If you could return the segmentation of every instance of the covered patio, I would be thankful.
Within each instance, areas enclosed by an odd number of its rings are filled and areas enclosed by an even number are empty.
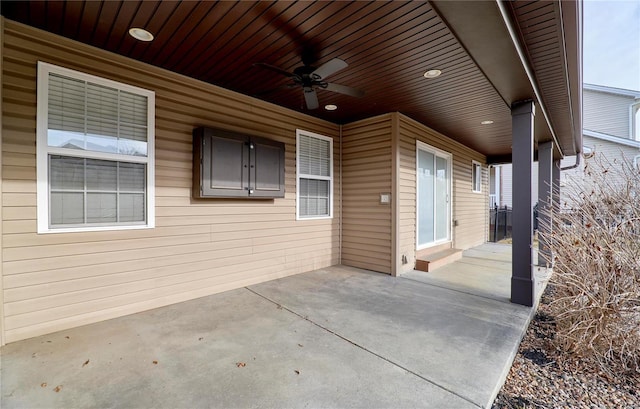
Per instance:
[[[502,384],[534,309],[509,302],[511,275],[511,245],[487,244],[465,251],[463,258],[432,273],[410,272],[397,278],[346,266],[334,266],[102,322],[12,343],[3,347],[0,374],[2,407],[266,407],[397,407],[468,408],[489,407]],[[538,291],[546,284],[548,270],[535,268]]]

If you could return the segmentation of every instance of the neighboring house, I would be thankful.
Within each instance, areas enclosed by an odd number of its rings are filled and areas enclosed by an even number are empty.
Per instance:
[[[604,162],[616,167],[623,160],[636,164],[640,163],[640,91],[635,91],[589,84],[583,84],[583,158],[579,167],[561,172],[561,186],[567,186],[569,180],[582,180],[585,166],[595,158],[599,158]],[[495,205],[512,207],[512,168],[511,163],[490,168],[490,204]],[[575,164],[575,157],[570,157],[562,160],[561,167],[570,167]],[[538,203],[537,189],[537,183],[534,182],[534,192],[532,204]],[[563,207],[570,207],[567,199],[561,197],[561,203]],[[535,163],[533,180],[537,182],[537,163]]]
[[[87,324],[341,263],[396,276],[414,268],[419,257],[445,249],[466,249],[487,241],[488,185],[487,165],[508,161],[528,173],[534,144],[554,147],[543,155],[548,164],[575,154],[582,137],[570,129],[581,129],[581,3],[564,1],[526,2],[70,2],[3,2],[0,22],[2,115],[1,160],[0,344]],[[534,298],[530,223],[522,216],[513,268],[512,302],[532,306]],[[306,48],[319,59],[316,67],[300,66],[301,49]],[[336,82],[364,92],[325,83],[323,78],[338,71]],[[523,182],[519,197],[528,197],[531,187]],[[327,109],[313,109],[320,99]]]
[[[637,164],[640,159],[640,91],[636,91],[588,84],[584,84],[583,98],[583,143],[586,155],[579,167],[561,173],[561,186],[579,185],[580,180],[584,180],[584,167],[595,160],[613,167],[620,167],[623,161]],[[572,206],[567,193],[566,197],[561,197],[561,204],[564,209]],[[567,158],[562,161],[563,167],[575,163]],[[620,173],[611,171],[611,177],[621,177]]]

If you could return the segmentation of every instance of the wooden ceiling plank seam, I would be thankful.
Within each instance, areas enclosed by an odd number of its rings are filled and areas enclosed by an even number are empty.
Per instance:
[[[382,3],[380,9],[385,8],[394,7],[393,9],[377,17],[371,22],[367,23],[366,27],[369,31],[365,33],[360,33],[364,30],[355,30],[351,35],[343,37],[343,41],[337,41],[327,48],[325,48],[326,53],[332,55],[339,55],[345,52],[340,50],[354,42],[359,43],[363,41],[363,37],[372,32],[385,26],[380,22],[383,20],[395,19],[393,17],[402,12],[400,11],[406,7],[409,7],[411,2],[385,2],[387,3]],[[414,10],[420,6],[414,5]],[[407,15],[403,11],[403,15]],[[360,37],[356,37],[359,33]],[[367,14],[371,15],[372,13]]]
[[[245,30],[240,30],[232,34],[230,39],[208,56],[208,59],[202,64],[203,71],[201,75],[205,76],[207,67],[209,61],[221,61],[223,67],[232,64],[229,60],[231,55],[236,54],[237,56],[235,59],[247,57],[242,47],[245,44],[252,38],[257,37],[253,33],[245,32]],[[271,8],[275,6],[276,2],[260,2],[250,9],[254,11],[253,19],[247,24],[250,25],[254,22],[260,20],[263,15]],[[225,83],[224,78],[216,68],[216,81],[220,83]],[[212,67],[217,66],[212,63]],[[262,31],[264,26],[259,29]]]
[[[164,67],[168,67],[168,61],[185,46],[185,42],[189,39],[196,29],[207,17],[211,11],[216,6],[216,2],[211,3],[207,2],[199,2],[196,8],[191,11],[191,15],[182,22],[172,37],[171,43],[167,46],[159,50],[151,60],[154,61],[158,61],[157,65]],[[196,24],[191,24],[193,19],[199,20]],[[157,60],[159,56],[164,56],[162,60]]]
[[[557,37],[552,37],[544,39],[534,41],[536,42],[531,42],[531,46],[532,52],[537,52],[537,50],[542,50],[552,48],[557,50],[558,48],[558,41]]]
[[[273,47],[282,47],[277,45],[279,41],[286,41],[285,45],[291,42],[286,39],[288,33],[282,33],[275,30],[270,30],[266,35],[259,38],[254,38],[258,36],[253,35],[252,51],[254,51],[248,59],[253,61],[252,65],[258,59],[257,55],[264,55],[269,54]],[[286,3],[287,7],[274,14],[265,22],[259,31],[265,31],[265,27],[270,27],[285,15],[293,10],[293,17],[287,19],[290,21],[294,17],[298,15],[305,9],[309,7],[308,4],[297,2]],[[239,70],[236,69],[240,56],[224,66],[221,71],[217,71],[222,78],[230,72],[234,74]],[[236,78],[232,77],[228,79],[234,83]],[[301,11],[297,7],[303,7]]]
[[[144,28],[156,37],[160,33],[180,4],[179,2],[161,1],[160,2],[153,12]],[[147,61],[143,58],[145,54],[153,45],[154,40],[150,43],[136,40],[133,47],[129,52],[128,56],[140,61]]]
[[[63,16],[61,35],[68,38],[75,38],[81,25],[74,22],[79,20],[78,16],[81,16],[83,12],[86,2],[67,2],[65,12]]]
[[[101,44],[98,45],[99,48],[109,50],[107,47],[110,38],[114,37],[114,31],[117,23],[120,19],[122,14],[122,10],[125,4],[125,0],[121,0],[118,7],[114,17],[111,23],[104,39]]]
[[[363,18],[369,17],[373,17],[376,21],[384,16],[388,16],[388,12],[382,15],[378,15],[383,7],[381,6],[369,12],[366,17],[361,18],[359,21],[363,21]],[[333,48],[324,49],[325,53],[329,55],[343,57],[340,53],[336,52],[335,48],[340,42],[340,40],[337,40],[331,44]],[[350,57],[352,58],[347,58],[347,63],[349,63],[351,67],[350,72],[353,70],[353,65],[358,65],[354,63],[355,61],[355,57]],[[291,66],[287,63],[285,63],[279,67],[286,69],[293,70],[294,66]],[[354,34],[344,33],[341,38],[352,36]],[[373,24],[367,18],[367,26]],[[349,16],[350,21],[354,16]],[[385,7],[388,4],[390,5],[390,3],[385,3]],[[293,58],[299,58],[297,55]],[[294,64],[299,64],[299,62],[295,62]],[[371,47],[373,47],[373,43],[371,43]],[[352,32],[356,34],[356,31]],[[299,61],[298,59],[293,61]],[[338,79],[339,77],[333,77]],[[353,27],[353,24],[350,25]]]
[[[547,39],[552,38],[557,40],[558,37],[556,32],[536,32],[538,33],[529,34],[528,36],[528,40],[533,42],[540,41]]]
[[[132,1],[128,0],[123,2],[119,12],[118,17],[114,22],[111,30],[111,34],[107,39],[104,48],[115,53],[119,51],[119,47],[126,35],[129,36],[128,30],[132,27],[132,23],[136,14],[140,8],[142,1]]]
[[[383,39],[395,31],[399,31],[403,33],[407,30],[401,28],[425,13],[420,7],[427,3],[422,3],[401,16],[410,20],[399,22],[396,16],[403,7],[408,7],[412,2],[404,3],[392,12],[373,22],[367,24],[366,29],[358,31],[359,37],[351,36],[348,42],[332,47],[329,52],[333,55],[337,55],[345,51],[340,51],[352,45],[349,49],[357,48],[365,46],[367,50],[374,48],[373,44],[377,45],[380,44],[379,39]]]
[[[109,7],[103,7],[99,16],[97,27],[93,34],[90,44],[98,48],[104,49],[104,44],[111,34],[111,30],[114,23],[118,16],[119,9],[122,5],[122,0],[111,3],[109,1]]]
[[[168,69],[178,72],[183,72],[185,65],[189,65],[193,62],[194,55],[202,55],[215,38],[216,38],[217,34],[213,29],[215,27],[223,20],[230,11],[235,8],[238,4],[230,1],[220,1],[215,3],[216,7],[216,11],[212,17],[211,13],[208,17],[212,20],[207,22],[208,27],[204,27],[204,31],[198,39],[194,38],[193,44],[187,49],[181,49],[182,53],[182,58],[175,64]],[[224,8],[220,10],[223,6]]]
[[[74,39],[83,43],[89,44],[94,32],[103,4],[104,3],[96,1],[97,2],[84,2],[85,4],[81,17],[80,22],[77,23],[78,29],[77,33]]]
[[[368,17],[382,7],[383,3],[369,2],[355,2],[359,8],[349,13],[339,13],[345,15],[342,19],[336,22],[330,27],[338,33],[342,37],[349,36],[355,28],[351,20],[355,18],[360,21]],[[275,65],[281,68],[292,70],[297,65],[301,65],[300,56],[297,52],[294,56],[288,53],[289,57],[284,57],[283,62],[276,60]],[[326,38],[325,42],[334,43],[341,40],[337,39],[333,39],[334,35]],[[318,30],[328,30],[326,25],[320,24],[317,27]],[[314,37],[315,28],[305,34]],[[342,54],[340,57],[348,62],[352,62],[351,58],[345,58]],[[335,56],[330,50],[322,49],[327,54]],[[358,13],[366,12],[365,16],[359,17]],[[279,54],[281,48],[272,54]],[[267,61],[263,57],[259,62]],[[376,8],[371,9],[372,5]]]
[[[146,28],[160,6],[160,1],[154,1],[146,0],[140,2],[137,10],[130,23],[130,28]],[[139,40],[135,39],[129,35],[127,29],[127,33],[122,37],[120,42],[117,47],[117,49],[121,50],[122,55],[130,56],[131,51]]]
[[[301,46],[297,44],[303,36],[295,34],[296,30],[300,29],[304,21],[308,19],[307,13],[313,14],[312,5],[308,3],[301,3],[308,5],[303,9],[298,11],[293,15],[285,17],[290,29],[278,32],[279,36],[271,41],[271,47],[263,47],[251,56],[251,68],[256,63],[268,63],[278,67],[286,71],[292,71],[288,63],[283,63],[283,61],[297,61],[296,65],[301,65]],[[232,76],[229,81],[234,81],[239,89],[255,89],[255,84],[261,75],[266,75],[266,71],[256,66],[252,76],[243,75],[235,72],[231,72]],[[272,75],[270,78],[274,79],[266,86],[272,88],[274,84],[284,81],[286,77],[277,77]],[[275,31],[272,31],[264,38],[267,39],[272,36]],[[296,5],[301,4],[297,1]]]
[[[194,71],[192,71],[194,76],[207,80],[209,73],[215,70],[215,79],[212,81],[217,84],[223,84],[222,79],[215,68],[219,64],[226,65],[225,54],[232,53],[238,53],[233,42],[242,37],[242,29],[237,29],[234,27],[230,27],[225,34],[225,36],[217,40],[221,44],[214,51],[202,57],[205,58],[201,64],[195,64],[196,66]],[[258,18],[264,10],[254,17],[254,20]],[[235,83],[231,89],[237,90]],[[259,2],[256,6],[261,6],[263,2]],[[240,18],[244,18],[248,15],[246,13]]]
[[[526,25],[526,26],[522,28],[523,32],[525,35],[546,33],[554,29],[554,22],[553,17],[549,17],[547,20],[539,22],[535,24]]]
[[[289,38],[291,33],[295,33],[299,26],[298,26],[284,33],[277,39],[278,43],[283,42],[278,50],[290,49],[283,54],[295,58],[301,59],[300,55],[292,56],[299,53],[298,47],[290,47],[298,40],[293,40]],[[228,81],[237,84],[238,89],[241,89],[245,80],[254,81],[253,84],[255,84],[255,79],[251,78],[238,78],[243,76],[235,70],[232,70],[232,66],[225,64],[226,68],[217,74],[222,81]],[[259,61],[256,53],[251,54],[243,53],[236,58],[236,61],[243,59],[246,66],[253,67],[253,63],[262,62],[268,59],[263,50],[255,44],[251,44],[251,49],[257,51],[261,56]],[[307,13],[315,13],[308,7],[298,11],[295,16],[287,19],[287,22],[292,22],[299,19],[306,20],[303,16]],[[262,36],[261,42],[265,40],[274,32],[269,30],[275,17],[262,26],[261,31],[267,32],[267,36]],[[247,37],[240,46],[247,44],[253,39],[251,37]],[[266,76],[267,70],[255,70],[256,76],[261,72]],[[279,15],[285,14],[288,9],[282,11]],[[281,64],[277,62],[274,64],[279,67]],[[285,77],[280,77],[279,81],[285,79]],[[320,11],[327,7],[326,3],[325,6]],[[298,5],[301,3],[293,3]]]
[[[47,1],[47,10],[46,27],[47,31],[51,31],[58,32],[61,30],[62,26],[65,7],[65,2],[57,1]]]
[[[399,56],[406,55],[405,59],[419,55],[426,59],[426,54],[437,52],[454,44],[456,50],[460,48],[458,44],[444,32],[444,28],[434,27],[429,28],[437,31],[430,34],[436,35],[442,33],[442,34],[426,42],[418,41],[423,39],[414,37],[420,33],[406,38],[402,38],[397,42],[385,45],[383,48],[381,44],[376,44],[376,51],[368,54],[362,54],[362,58],[352,60],[356,66],[361,61],[365,61],[369,64],[375,66],[380,70],[396,65],[400,65]],[[352,70],[348,73],[352,76],[358,76],[362,70],[370,74],[372,72],[364,67],[359,70]],[[382,65],[390,60],[391,64]],[[418,46],[415,46],[416,43],[422,43]],[[375,54],[375,59],[370,57]]]
[[[353,24],[360,19],[366,18],[371,15],[389,6],[383,3],[374,3],[370,2],[365,6],[369,7],[369,11],[363,16],[360,15],[365,8],[363,7],[352,13],[344,13],[345,17],[333,26],[340,28],[335,30],[336,34],[322,40],[332,44],[339,43],[344,37],[348,37],[357,32],[357,25]],[[305,37],[314,37],[317,35],[321,35],[329,31],[329,27],[326,27],[326,20],[320,22],[305,32]],[[291,55],[280,59],[277,63],[281,66],[293,69],[295,66],[300,64],[300,55]],[[324,48],[322,49],[325,54],[331,54]],[[376,7],[372,10],[370,9],[371,5]],[[299,23],[298,28],[303,23]],[[336,53],[330,53],[333,55]]]
[[[346,32],[341,33],[341,38],[332,42],[330,47],[325,47],[324,52],[328,55],[341,57],[347,61],[352,66],[351,70],[353,69],[354,61],[354,57],[348,58],[343,58],[345,53],[338,50],[345,45],[341,45],[347,37],[349,42],[355,42],[353,38],[358,32],[354,24],[350,24],[349,26],[354,28]],[[389,18],[390,12],[385,8],[394,7],[396,11],[400,6],[391,2],[385,2],[387,3],[382,3],[375,9],[368,12],[366,16],[360,18],[359,21],[366,22],[367,27],[371,26],[382,18]],[[292,70],[295,66],[299,64],[299,56],[294,56],[294,57],[281,65],[281,68]],[[348,20],[353,20],[353,16],[349,15]],[[346,54],[350,54],[353,52],[346,52]],[[369,19],[373,17],[373,21]],[[343,14],[348,15],[348,13]],[[373,48],[373,43],[371,45]]]
[[[96,19],[93,25],[90,30],[92,32],[87,40],[87,44],[93,44],[94,38],[99,24],[98,24],[101,20],[102,13],[107,0],[101,0],[100,3],[100,7],[97,14]]]
[[[28,4],[29,11],[28,18],[30,23],[44,30],[46,26],[46,13],[41,11],[46,7],[46,2],[42,0],[33,0],[35,1],[24,2],[20,2]]]
[[[553,11],[551,12],[532,20],[527,20],[525,28],[526,26],[527,33],[535,34],[539,34],[542,32],[552,31],[555,27],[555,17]]]
[[[215,57],[219,51],[226,47],[229,42],[232,41],[234,36],[238,31],[243,29],[243,25],[247,19],[252,19],[249,15],[251,10],[260,4],[259,0],[249,3],[239,2],[232,8],[228,10],[224,18],[219,20],[216,38],[211,42],[207,48],[207,52],[202,52],[189,61],[190,68],[186,69],[187,74],[196,78],[206,80],[205,74],[212,71],[211,60],[215,61]]]
[[[414,83],[419,84],[425,84],[419,89],[422,89],[434,96],[440,93],[445,93],[450,92],[453,87],[462,84],[481,82],[484,78],[482,76],[469,72],[467,68],[465,68],[460,71],[461,74],[465,74],[469,73],[471,75],[459,75],[455,72],[450,73],[453,77],[453,78],[437,83],[430,83],[430,79],[426,79],[421,75],[413,79],[411,83],[408,79],[403,79],[397,83],[390,83],[386,88],[395,89],[403,89],[402,85],[408,87],[415,88]],[[484,81],[485,85],[489,86],[485,79]]]
[[[196,2],[176,2],[171,12],[167,14],[168,9],[157,9],[163,13],[165,18],[158,21],[152,20],[152,24],[150,27],[150,31],[155,37],[154,41],[147,43],[140,42],[142,50],[137,58],[150,64],[150,55],[155,55],[157,49],[161,49],[171,37],[176,28],[176,21],[181,21],[190,14],[191,10],[195,7]]]
[[[157,40],[162,40],[163,47],[155,46],[149,47],[143,56],[144,60],[155,66],[162,66],[158,60],[158,56],[163,55],[164,51],[180,41],[179,33],[184,27],[190,23],[197,9],[203,5],[203,3],[198,1],[199,2],[190,2],[188,7],[184,7],[178,11],[173,13],[162,30],[157,33],[153,33]],[[155,39],[150,43],[155,43]],[[182,1],[179,5],[183,5]]]
[[[354,77],[360,76],[362,74],[369,76],[373,76],[378,72],[387,70],[396,65],[403,65],[403,60],[399,59],[405,55],[409,58],[413,56],[422,53],[415,47],[416,39],[412,37],[408,37],[397,42],[380,48],[376,48],[376,51],[362,56],[368,64],[375,66],[376,70],[372,71],[362,64],[358,64],[359,60],[354,60],[354,65],[362,68],[349,71],[348,75]],[[437,46],[441,46],[447,42],[451,43],[454,41],[445,34],[428,43],[431,48],[431,46],[437,50]],[[375,54],[375,58],[370,57]],[[425,70],[423,67],[419,70]],[[336,77],[338,80],[340,77]],[[421,46],[426,47],[427,45]]]
[[[538,0],[533,1],[528,1],[530,2],[522,1],[513,1],[512,6],[516,13],[520,15],[525,15],[530,12],[534,12],[542,8],[543,10],[546,6],[545,3]]]

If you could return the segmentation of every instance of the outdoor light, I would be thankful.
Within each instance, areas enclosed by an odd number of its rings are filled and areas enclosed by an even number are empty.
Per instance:
[[[136,39],[141,41],[148,42],[153,41],[154,37],[150,32],[142,28],[132,28],[129,30],[129,34]]]
[[[424,75],[425,78],[435,78],[441,75],[442,73],[442,71],[437,69],[433,69],[425,72]]]
[[[325,105],[325,110],[332,111],[336,110],[337,109],[337,105],[331,104]]]
[[[492,120],[485,120],[480,122],[482,123],[480,124],[485,125],[492,124],[495,122]]]

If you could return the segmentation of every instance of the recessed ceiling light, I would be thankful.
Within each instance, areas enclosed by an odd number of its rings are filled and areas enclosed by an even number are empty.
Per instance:
[[[435,78],[441,75],[442,73],[442,71],[437,69],[433,69],[425,72],[424,75],[425,78]]]
[[[482,123],[480,124],[485,125],[492,124],[495,122],[492,120],[485,120],[480,122]]]
[[[337,105],[331,104],[325,105],[325,110],[332,111],[336,110],[338,108]]]
[[[136,39],[141,41],[148,42],[153,41],[154,37],[150,32],[142,28],[132,28],[129,30],[129,34]]]

